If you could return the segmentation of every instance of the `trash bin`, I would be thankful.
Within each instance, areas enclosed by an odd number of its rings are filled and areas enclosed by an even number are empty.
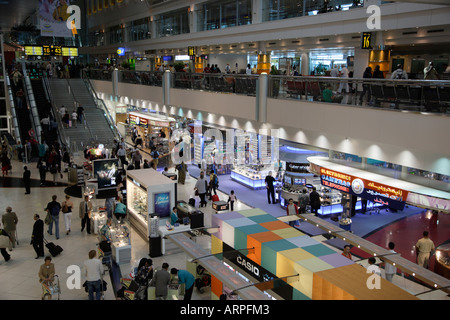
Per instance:
[[[149,237],[149,256],[153,258],[156,257],[162,256],[162,241],[161,236],[156,236],[158,237]]]
[[[343,218],[345,219],[340,219],[339,222],[339,227],[347,231],[351,231],[351,228],[352,220],[348,218]]]

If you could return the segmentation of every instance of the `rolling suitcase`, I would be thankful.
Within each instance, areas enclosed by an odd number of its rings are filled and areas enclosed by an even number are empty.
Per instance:
[[[44,239],[45,245],[49,251],[52,256],[55,257],[59,255],[63,250],[59,245],[56,245],[52,242],[48,242],[48,241]]]
[[[220,201],[220,200],[218,196],[219,195],[212,195],[212,201],[215,202]]]

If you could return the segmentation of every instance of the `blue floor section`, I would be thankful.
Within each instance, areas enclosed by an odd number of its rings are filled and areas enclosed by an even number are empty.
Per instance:
[[[392,212],[386,209],[374,211],[369,211],[365,214],[359,213],[352,217],[352,223],[351,230],[356,236],[365,237],[378,230],[394,222],[407,217],[423,212],[424,209],[406,205],[404,211]],[[278,204],[268,204],[266,190],[253,190],[244,186],[239,183],[232,180],[230,175],[219,175],[219,191],[229,194],[231,190],[234,190],[238,200],[252,207],[261,209],[275,217],[286,216],[286,211]],[[308,223],[301,223],[298,229],[311,236],[319,235],[326,233]],[[199,178],[200,170],[196,165],[188,165],[188,171],[193,178]],[[323,219],[338,226],[339,223],[331,220],[330,217],[324,217]],[[228,199],[219,199],[226,201]],[[209,175],[207,179],[209,182]]]

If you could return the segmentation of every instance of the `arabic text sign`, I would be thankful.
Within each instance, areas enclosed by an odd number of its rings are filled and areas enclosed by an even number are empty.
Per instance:
[[[356,177],[325,168],[320,168],[320,172],[321,184],[327,187],[332,188],[347,193],[358,196],[362,198],[388,206],[393,208],[402,210],[403,209],[408,192],[404,190],[367,180]]]

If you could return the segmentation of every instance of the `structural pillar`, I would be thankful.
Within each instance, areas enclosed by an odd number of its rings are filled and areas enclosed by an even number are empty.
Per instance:
[[[166,70],[163,75],[163,104],[167,106],[168,105],[170,105],[170,96],[171,78],[171,72],[168,70]]]
[[[266,72],[262,72],[258,80],[257,90],[256,109],[256,113],[255,117],[257,121],[264,123],[267,122],[267,107],[268,85],[269,82],[268,75]]]
[[[310,74],[309,69],[309,54],[307,53],[302,53],[301,56],[301,65],[300,74],[304,76],[308,76]]]

